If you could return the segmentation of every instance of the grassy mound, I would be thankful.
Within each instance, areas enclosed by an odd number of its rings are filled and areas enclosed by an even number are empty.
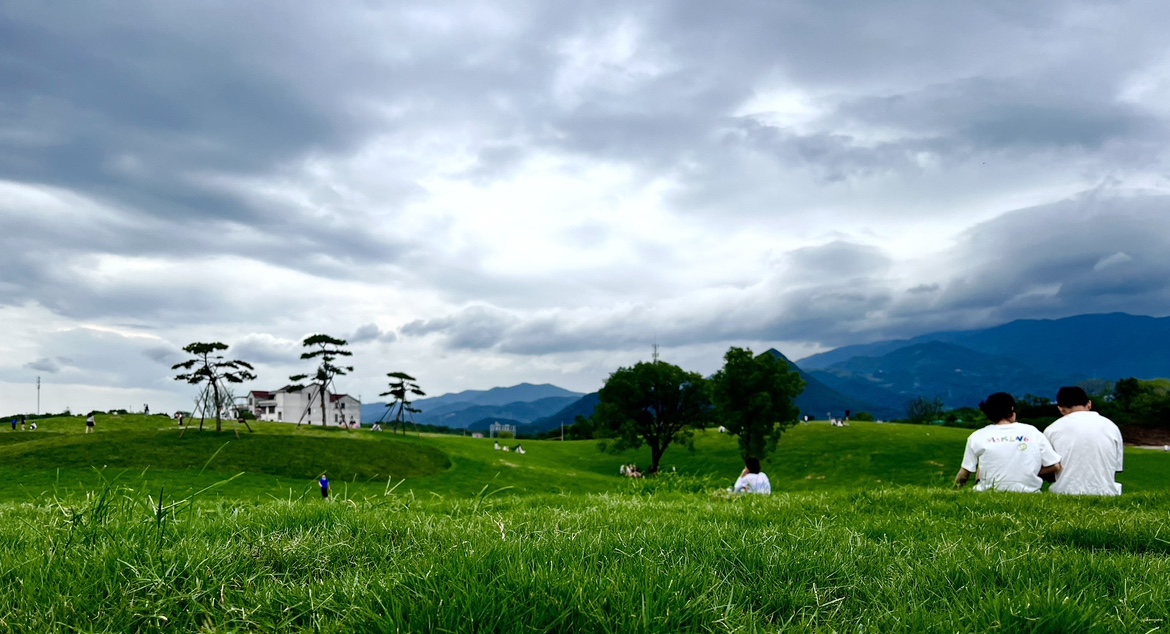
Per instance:
[[[61,466],[141,470],[208,470],[221,473],[243,472],[297,479],[312,479],[325,472],[338,479],[411,478],[441,472],[450,466],[447,457],[435,447],[417,442],[357,442],[341,437],[242,434],[237,438],[213,434],[193,433],[181,438],[174,434],[163,435],[152,432],[119,432],[93,435],[64,435],[33,443],[23,443],[0,448],[0,454],[8,465],[21,470],[51,469]]]
[[[493,440],[456,436],[409,436],[270,423],[254,424],[254,435],[231,421],[226,432],[187,430],[181,438],[175,423],[163,417],[99,417],[97,433],[84,435],[84,418],[47,419],[36,432],[0,432],[0,477],[11,486],[0,489],[0,499],[32,499],[63,487],[77,491],[97,489],[102,479],[138,477],[137,488],[165,486],[174,491],[195,491],[222,479],[221,474],[246,474],[215,494],[243,498],[285,497],[311,491],[314,479],[323,471],[355,496],[381,494],[390,478],[406,491],[467,499],[486,486],[504,495],[604,493],[679,486],[678,482],[649,484],[617,477],[621,463],[648,463],[647,449],[618,452],[599,451],[599,441],[506,441],[509,446],[524,445],[526,454],[493,450]],[[777,452],[763,464],[775,491],[825,491],[910,486],[949,487],[960,461],[968,430],[891,424],[857,423],[844,429],[823,424],[798,425],[786,432]],[[709,431],[696,434],[694,451],[673,445],[664,456],[662,470],[684,476],[686,490],[711,490],[729,486],[742,467],[734,437]],[[1127,493],[1164,490],[1170,487],[1170,453],[1133,449],[1127,451],[1126,471],[1119,477]],[[101,479],[94,476],[93,469],[104,471]]]
[[[359,480],[415,478],[439,473],[451,467],[449,459],[441,449],[420,439],[389,435],[350,434],[341,430],[252,423],[257,433],[249,433],[233,420],[225,433],[189,428],[184,432],[164,417],[127,416],[119,417],[99,417],[98,432],[84,435],[84,418],[47,419],[38,430],[0,434],[0,464],[21,474],[62,469],[72,470],[111,469],[192,472],[263,475],[296,480],[314,479],[325,471],[334,479]]]

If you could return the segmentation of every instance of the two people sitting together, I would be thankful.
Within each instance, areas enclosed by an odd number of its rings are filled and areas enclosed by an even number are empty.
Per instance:
[[[977,474],[976,491],[993,490],[1019,492],[1039,492],[1044,481],[1054,482],[1049,490],[1056,494],[1115,496],[1121,494],[1121,485],[1115,481],[1115,474],[1122,471],[1124,446],[1120,430],[1113,422],[1092,410],[1092,402],[1081,387],[1062,387],[1057,393],[1057,407],[1062,416],[1042,433],[1034,426],[1017,422],[1015,402],[1010,393],[994,393],[979,405],[991,424],[974,432],[968,438],[961,468],[955,478],[955,488],[963,487],[973,474]]]

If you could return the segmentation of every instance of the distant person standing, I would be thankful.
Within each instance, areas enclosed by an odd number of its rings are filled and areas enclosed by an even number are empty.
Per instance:
[[[1017,422],[1014,398],[1009,394],[1001,392],[990,395],[979,405],[985,416],[992,423],[972,433],[968,438],[961,467],[955,479],[954,488],[962,488],[973,474],[978,474],[974,491],[992,490],[1031,493],[1039,492],[1043,483],[1041,476],[1058,471],[1061,457],[1053,448],[1046,437],[1036,427]]]
[[[19,420],[17,416],[14,416],[11,421],[12,430],[16,432]]]
[[[745,459],[745,468],[733,486],[732,492],[737,493],[750,493],[766,495],[771,495],[771,489],[770,482],[766,474],[762,473],[760,462],[758,458],[748,456]]]
[[[323,473],[319,479],[319,483],[323,499],[330,499],[330,484],[326,474]]]
[[[86,434],[93,432],[95,430],[96,422],[95,414],[91,411],[88,415],[86,421]]]
[[[1056,494],[1115,496],[1122,494],[1122,484],[1115,482],[1115,475],[1123,470],[1124,446],[1120,430],[1112,421],[1092,410],[1092,403],[1084,389],[1074,386],[1060,388],[1057,395],[1057,406],[1062,417],[1045,429],[1045,435],[1062,458],[1062,468],[1056,475],[1056,480],[1049,490]]]
[[[26,416],[22,413],[19,417],[20,423],[20,428],[23,432],[26,428]]]

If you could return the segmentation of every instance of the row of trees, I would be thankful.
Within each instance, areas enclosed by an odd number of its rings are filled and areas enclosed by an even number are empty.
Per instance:
[[[200,417],[200,430],[208,413],[214,412],[217,432],[222,431],[222,412],[233,404],[234,398],[230,389],[230,384],[238,384],[257,379],[253,365],[240,359],[227,359],[224,354],[230,347],[222,342],[193,342],[182,349],[192,357],[172,366],[172,370],[183,370],[173,378],[194,385],[203,385],[196,402],[196,412]],[[322,334],[306,336],[301,345],[308,350],[300,355],[300,359],[316,361],[316,368],[312,374],[298,374],[289,377],[291,391],[301,391],[311,386],[316,388],[315,399],[319,401],[322,427],[327,423],[327,396],[331,388],[335,391],[335,378],[349,374],[354,370],[353,366],[341,364],[340,360],[352,356],[345,340]],[[425,396],[415,378],[403,372],[390,372],[389,390],[379,395],[392,397],[382,420],[389,418],[392,428],[405,432],[406,419],[421,411],[412,406],[417,397]],[[303,381],[312,378],[307,385]]]
[[[636,448],[647,445],[651,452],[651,465],[646,473],[657,473],[664,453],[672,443],[693,445],[693,430],[718,422],[727,432],[737,436],[742,455],[763,458],[774,449],[783,431],[797,421],[799,411],[793,402],[805,387],[804,381],[787,364],[771,354],[754,355],[750,349],[731,347],[725,355],[723,367],[711,379],[658,360],[621,368],[612,373],[599,393],[600,402],[591,420],[577,421],[617,440],[615,449]]]
[[[1142,380],[1131,377],[1114,382],[1098,382],[1094,385],[1086,385],[1093,403],[1093,409],[1120,425],[1158,429],[1170,429],[1170,379]],[[988,423],[978,408],[966,407],[948,410],[941,399],[919,397],[907,404],[907,422],[921,424],[941,424],[975,429]],[[1027,394],[1016,398],[1018,419],[1043,429],[1060,416],[1055,404],[1050,398]]]

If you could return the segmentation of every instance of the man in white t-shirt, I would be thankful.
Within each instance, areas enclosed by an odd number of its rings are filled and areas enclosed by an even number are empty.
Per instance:
[[[770,482],[766,474],[762,473],[759,459],[752,457],[747,457],[745,460],[745,468],[737,480],[732,488],[732,492],[737,493],[751,493],[767,495],[771,494]]]
[[[990,395],[979,407],[992,424],[972,433],[968,438],[961,468],[955,478],[955,489],[964,486],[972,474],[978,473],[975,491],[993,490],[1030,493],[1039,492],[1043,483],[1041,475],[1058,471],[1061,458],[1041,432],[1033,426],[1017,422],[1014,397],[1003,392]]]
[[[1123,470],[1124,446],[1120,430],[1112,421],[1091,410],[1092,403],[1084,389],[1075,387],[1061,387],[1057,395],[1057,406],[1062,416],[1045,430],[1045,434],[1055,450],[1063,456],[1062,468],[1056,475],[1056,480],[1049,490],[1056,494],[1115,496],[1121,494],[1122,486],[1115,481],[1115,475]]]

